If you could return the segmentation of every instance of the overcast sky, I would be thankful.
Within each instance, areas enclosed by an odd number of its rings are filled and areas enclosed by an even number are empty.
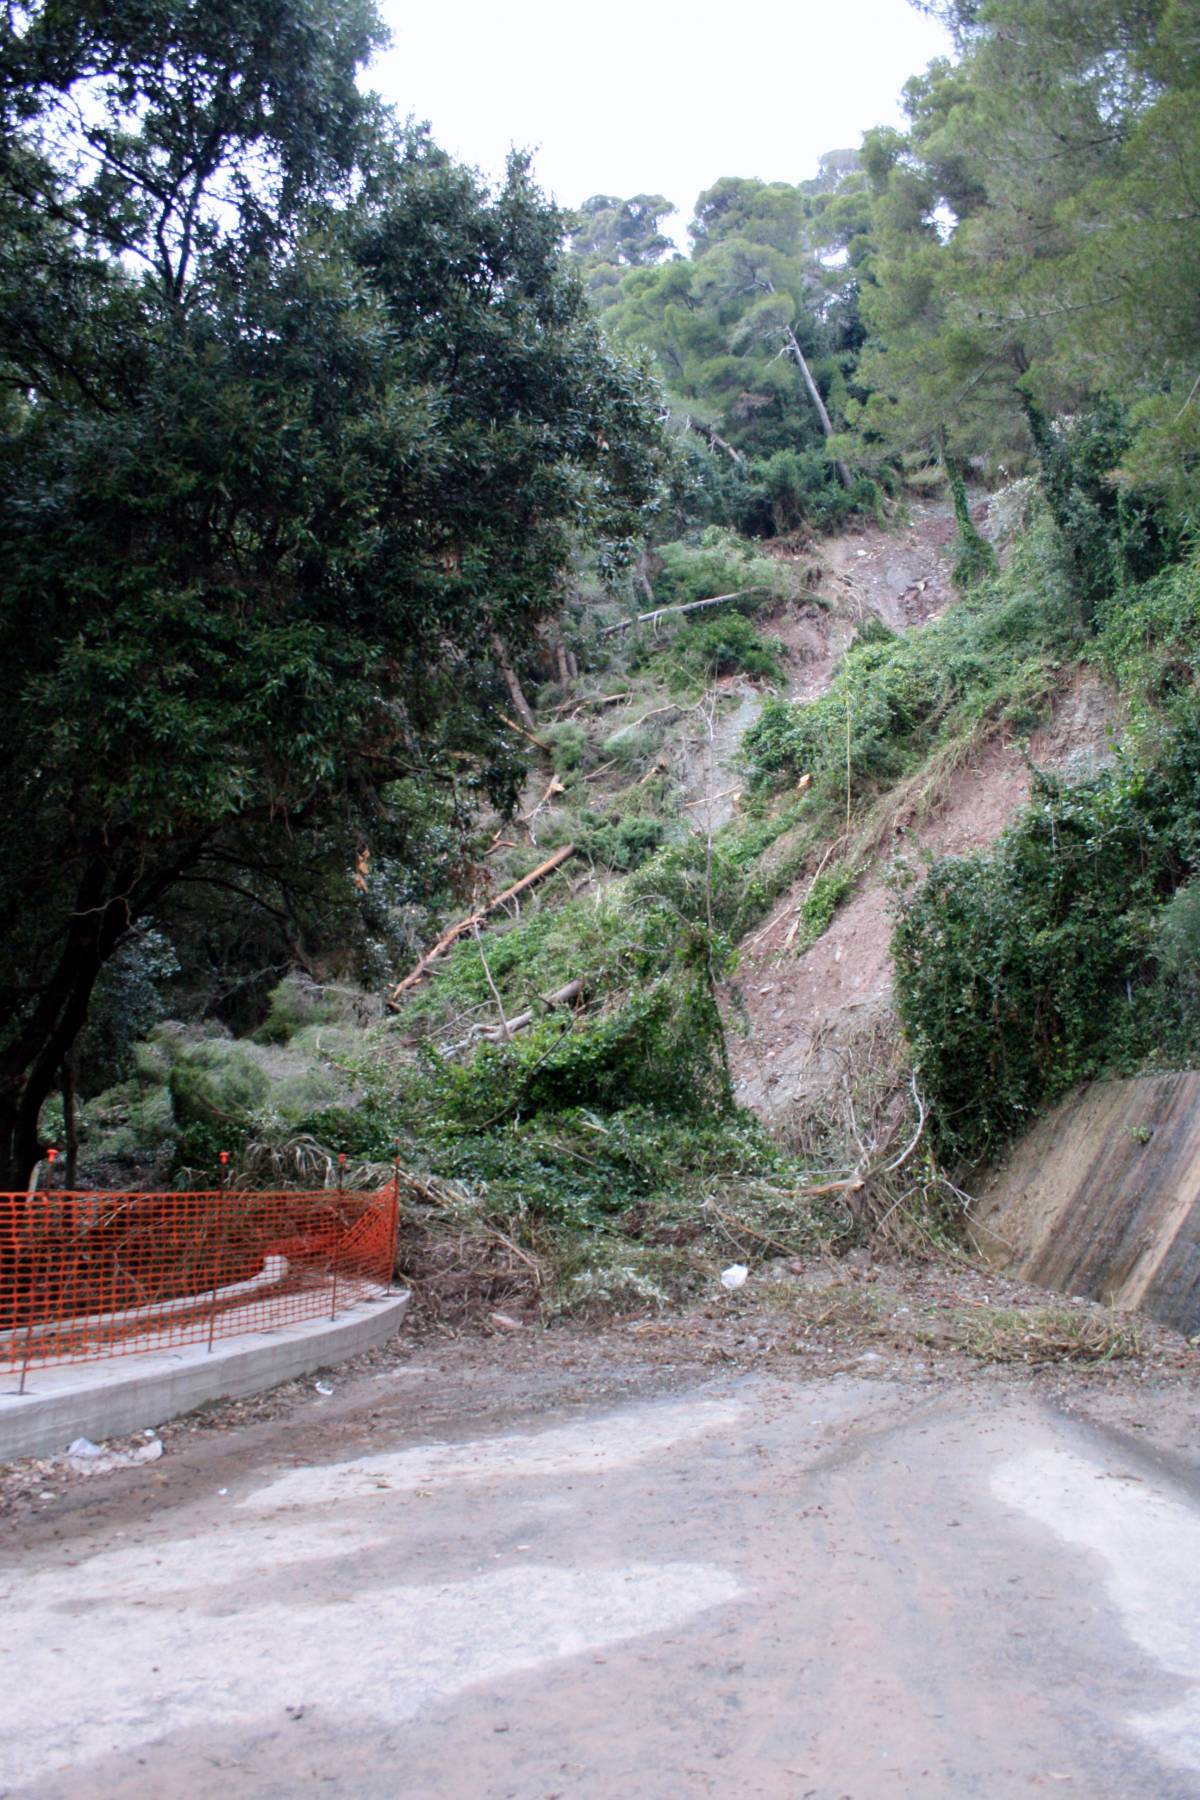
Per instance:
[[[665,0],[604,0],[588,7],[557,0],[380,0],[395,42],[367,77],[403,113],[431,123],[435,139],[458,158],[497,177],[510,147],[532,149],[541,184],[568,208],[595,193],[661,192],[682,208],[679,234],[698,194],[724,174],[794,182],[811,176],[821,151],[856,144],[868,125],[902,121],[898,98],[903,81],[949,47],[941,29],[902,0],[762,0],[750,5],[667,4]]]

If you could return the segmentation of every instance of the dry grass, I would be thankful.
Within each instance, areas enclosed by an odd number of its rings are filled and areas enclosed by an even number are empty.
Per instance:
[[[1050,1304],[1029,1306],[982,1306],[953,1310],[945,1316],[946,1336],[983,1362],[1034,1365],[1053,1363],[1101,1364],[1140,1357],[1144,1351],[1137,1319],[1105,1308]]]

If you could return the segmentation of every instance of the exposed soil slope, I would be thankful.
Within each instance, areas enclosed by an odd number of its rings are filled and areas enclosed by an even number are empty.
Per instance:
[[[799,957],[791,952],[789,935],[810,886],[808,874],[798,881],[764,926],[753,931],[741,947],[737,995],[730,1007],[730,1058],[738,1100],[780,1127],[828,1096],[847,1065],[892,1027],[889,947],[891,920],[887,872],[895,855],[918,861],[924,854],[958,854],[993,843],[1029,797],[1032,766],[1084,774],[1106,757],[1113,713],[1113,699],[1096,678],[1078,674],[1062,691],[1047,723],[1032,736],[1027,752],[1015,742],[990,739],[971,762],[953,772],[925,817],[899,802],[893,836],[856,892],[815,945]],[[792,629],[791,655],[800,660],[793,697],[811,699],[824,692],[859,620],[872,612],[899,631],[933,618],[951,602],[947,550],[954,534],[948,504],[925,503],[914,510],[914,524],[897,539],[878,529],[829,541],[823,548],[829,572],[831,611],[801,621]]]

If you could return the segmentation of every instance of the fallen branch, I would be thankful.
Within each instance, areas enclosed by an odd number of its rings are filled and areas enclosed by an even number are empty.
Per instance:
[[[740,796],[740,788],[733,787],[716,794],[706,794],[697,799],[684,803],[683,810],[689,809],[713,803],[730,796]]]
[[[539,737],[531,730],[501,712],[498,716],[503,724],[520,735],[524,737],[547,755],[553,755],[552,748],[546,741]]]
[[[741,453],[717,433],[715,429],[688,416],[686,420],[686,427],[709,443],[710,448],[723,450],[736,465],[744,465],[745,459]]]
[[[503,1001],[496,985],[482,945],[480,930],[478,920],[472,923],[472,933],[475,940],[489,990],[495,1003],[498,1015],[498,1027],[499,1041],[507,1042],[510,1035],[510,1031],[505,1016]]]
[[[548,859],[474,913],[448,929],[431,949],[423,956],[406,977],[392,989],[388,1005],[394,1008],[400,996],[421,981],[431,965],[462,936],[469,932],[498,908],[519,895],[556,870],[576,852],[576,846],[569,844],[555,851]]]
[[[513,1034],[528,1027],[537,1015],[535,1009],[531,1008],[504,1021],[504,1036],[496,1026],[483,1027],[477,1035],[493,1043],[505,1041]],[[575,979],[549,995],[541,996],[544,1006],[549,1007],[564,1005],[577,998],[582,993],[584,984],[582,979]]]
[[[591,706],[600,709],[632,698],[634,691],[629,690],[618,694],[569,699],[555,708],[556,715],[561,713],[581,710],[585,707]]]
[[[751,594],[767,592],[763,587],[751,587],[697,601],[661,607],[635,616],[604,628],[600,633],[600,637],[607,637],[641,623],[654,622],[665,616],[687,613],[745,597]]]
[[[536,837],[532,828],[533,822],[551,799],[565,791],[564,785],[557,776],[553,776],[544,793],[528,814],[518,818],[515,822],[526,827],[529,833],[531,843],[536,845]]]

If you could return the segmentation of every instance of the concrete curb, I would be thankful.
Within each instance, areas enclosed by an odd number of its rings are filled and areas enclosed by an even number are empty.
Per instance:
[[[84,1435],[98,1442],[160,1424],[207,1401],[241,1397],[347,1359],[387,1341],[399,1328],[411,1297],[408,1290],[362,1302],[338,1320],[310,1320],[271,1332],[251,1333],[223,1340],[209,1353],[203,1345],[188,1345],[174,1350],[29,1371],[24,1395],[17,1394],[18,1371],[0,1373],[0,1463],[61,1453],[74,1438]]]

